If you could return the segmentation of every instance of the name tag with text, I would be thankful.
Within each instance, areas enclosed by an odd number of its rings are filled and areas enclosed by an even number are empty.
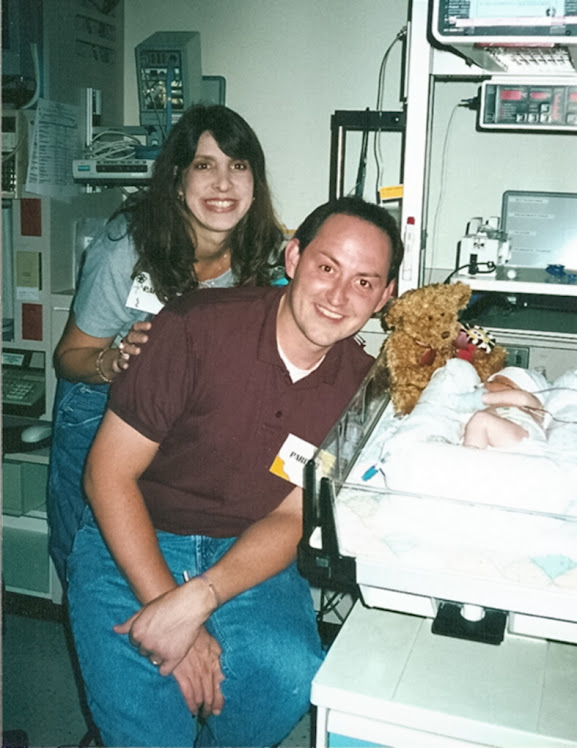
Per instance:
[[[154,314],[158,314],[164,305],[157,297],[155,293],[148,273],[138,273],[134,280],[125,305],[126,307]]]
[[[289,434],[278,453],[270,468],[270,472],[302,488],[304,484],[304,468],[306,464],[313,456],[317,448],[316,446],[298,437],[293,434]]]

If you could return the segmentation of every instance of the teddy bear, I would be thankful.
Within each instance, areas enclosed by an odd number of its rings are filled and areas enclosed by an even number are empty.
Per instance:
[[[467,360],[474,366],[482,381],[504,367],[507,356],[507,350],[498,344],[481,328],[464,325],[459,320],[459,312],[466,307],[471,295],[471,287],[462,282],[450,284],[435,283],[408,290],[388,304],[381,316],[382,327],[388,334],[374,365],[374,379],[379,391],[389,391],[395,412],[402,415],[410,413],[434,372],[452,358],[457,357]]]

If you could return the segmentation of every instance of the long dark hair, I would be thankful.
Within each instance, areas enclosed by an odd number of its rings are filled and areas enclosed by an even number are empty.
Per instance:
[[[133,277],[143,271],[148,272],[157,296],[163,302],[199,285],[193,269],[196,258],[194,240],[191,236],[185,208],[177,197],[183,174],[194,158],[200,136],[207,131],[211,133],[222,151],[231,158],[246,160],[250,164],[254,181],[254,199],[247,213],[231,232],[227,242],[231,253],[231,266],[238,285],[266,285],[270,279],[271,262],[275,262],[284,235],[276,218],[267,181],[264,154],[256,134],[241,116],[227,107],[219,105],[195,105],[187,110],[172,128],[155,162],[149,187],[130,196],[119,210],[127,216],[128,232],[132,238],[139,258],[134,269]]]

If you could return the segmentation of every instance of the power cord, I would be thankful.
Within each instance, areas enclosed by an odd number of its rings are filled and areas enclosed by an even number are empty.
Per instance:
[[[376,108],[377,111],[382,110],[384,100],[385,78],[386,69],[389,56],[396,43],[406,40],[407,30],[406,24],[397,33],[394,39],[386,50],[382,59],[379,70],[377,91]],[[379,190],[382,185],[382,181],[383,165],[384,159],[381,146],[381,131],[375,131],[373,139],[373,154],[377,170],[375,188],[375,193],[377,197],[377,204],[379,201]]]
[[[480,104],[480,96],[476,94],[476,96],[464,99],[459,102],[459,107],[467,108],[474,111],[478,111]]]
[[[443,282],[445,284],[449,283],[451,278],[457,273],[462,270],[467,269],[470,275],[487,274],[495,271],[496,265],[493,261],[477,262],[477,255],[471,255],[469,262],[454,269]],[[481,269],[482,266],[486,266],[486,269]]]
[[[111,129],[106,129],[94,136],[90,144],[85,150],[85,157],[89,158],[120,161],[123,160],[135,158],[135,148],[142,145],[140,141],[136,136],[119,130]]]
[[[479,106],[480,100],[479,95],[473,97],[462,99],[454,105],[449,117],[444,137],[441,158],[441,163],[439,189],[436,207],[433,216],[431,231],[431,237],[433,249],[430,262],[429,281],[435,262],[435,245],[440,214],[444,199],[445,188],[448,166],[448,144],[455,116],[458,109],[463,107],[474,110]],[[451,274],[445,282],[449,280],[453,274],[463,268],[456,268]],[[485,272],[492,272],[492,270],[486,270]],[[467,265],[462,267],[468,267],[468,263]]]

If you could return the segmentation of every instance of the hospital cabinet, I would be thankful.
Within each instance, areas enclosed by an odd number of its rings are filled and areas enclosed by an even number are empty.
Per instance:
[[[519,748],[574,748],[577,744],[577,723],[575,719],[574,696],[577,685],[577,647],[559,642],[511,637],[500,647],[435,636],[426,618],[367,608],[357,602],[313,682],[311,699],[317,709],[316,728],[316,748],[343,746],[414,746],[420,748],[453,748],[469,746],[515,746]]]
[[[29,253],[38,264],[39,276],[48,280],[34,290],[34,300],[30,302],[15,298],[15,333],[12,340],[3,340],[3,420],[4,432],[2,481],[3,543],[3,580],[8,591],[45,598],[60,603],[62,591],[48,553],[48,528],[46,518],[46,488],[48,476],[49,446],[16,445],[7,431],[20,423],[24,426],[42,422],[50,423],[56,380],[52,362],[52,353],[65,327],[73,294],[72,279],[70,272],[61,280],[53,265],[51,247],[60,232],[49,230],[54,216],[54,201],[43,198],[30,198],[38,203],[43,222],[42,236],[22,240],[20,231],[22,200],[14,201],[13,214],[17,224],[15,228],[17,253]],[[84,215],[106,215],[117,203],[116,190],[85,197],[92,202],[84,205]],[[86,230],[101,224],[101,220],[88,217],[77,221],[76,237],[80,240],[82,227]],[[22,387],[23,379],[32,374],[38,378],[39,396]],[[79,215],[81,203],[75,200],[71,204],[57,208],[58,217],[75,210]],[[30,328],[27,309],[32,309],[38,324]],[[8,396],[10,382],[22,389],[12,397]],[[73,226],[69,218],[64,220],[64,226]],[[70,245],[71,239],[63,239],[63,245]]]
[[[46,490],[48,475],[48,449],[44,448],[35,452],[10,454],[4,456],[2,481],[3,491],[3,536],[2,549],[3,581],[7,591],[43,598],[54,603],[60,603],[62,599],[62,589],[48,553],[48,531],[46,519]]]
[[[99,99],[98,111],[91,112],[104,128],[123,124],[123,3],[91,3],[80,0],[38,3],[25,0],[7,0],[3,5],[3,20],[9,35],[2,51],[3,74],[33,81],[41,96],[27,104],[25,92],[12,104],[9,90],[3,90],[2,128],[7,137],[3,138],[2,219],[3,286],[3,405],[4,427],[18,419],[50,422],[56,382],[51,356],[65,326],[85,246],[122,201],[121,189],[89,190],[74,185],[70,165],[90,123],[86,100]],[[3,580],[7,590],[60,601],[61,591],[48,556],[45,499],[49,454],[48,448],[20,449],[5,438],[3,454]]]

